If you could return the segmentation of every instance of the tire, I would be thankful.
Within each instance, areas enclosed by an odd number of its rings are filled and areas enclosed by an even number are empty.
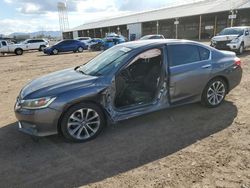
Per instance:
[[[15,51],[15,54],[18,55],[22,55],[23,54],[23,50],[21,48],[17,48]]]
[[[100,51],[104,51],[105,50],[104,46],[101,46],[100,49]]]
[[[226,96],[228,90],[228,86],[224,79],[219,78],[215,78],[208,83],[203,92],[202,95],[201,103],[207,107],[211,108],[215,108],[221,105],[223,102]]]
[[[47,46],[42,45],[39,47],[39,51],[43,51],[46,47]]]
[[[80,143],[88,141],[93,139],[97,137],[102,131],[106,124],[106,122],[104,114],[102,110],[97,105],[90,103],[80,103],[68,109],[64,115],[63,115],[60,127],[61,129],[62,134],[67,141],[77,142]]]
[[[57,49],[53,49],[52,53],[53,55],[57,55],[58,54],[58,50]]]
[[[78,47],[77,51],[80,53],[82,53],[84,49],[82,47]]]
[[[239,48],[237,52],[239,55],[243,54],[244,52],[244,44],[242,43]]]

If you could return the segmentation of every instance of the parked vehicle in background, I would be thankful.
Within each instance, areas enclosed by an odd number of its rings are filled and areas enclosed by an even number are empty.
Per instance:
[[[99,51],[104,50],[104,43],[103,39],[97,38],[95,38],[93,39],[87,43],[89,49],[95,51]]]
[[[86,44],[86,46],[88,42],[91,41],[92,38],[90,37],[79,37],[74,40],[78,40]]]
[[[76,40],[63,40],[50,47],[44,49],[43,53],[50,55],[56,55],[61,52],[84,52],[82,51],[87,50],[87,46],[83,42]]]
[[[110,33],[103,39],[104,43],[104,50],[106,50],[118,44],[120,44],[128,41],[127,38],[121,35],[118,35],[114,33]]]
[[[20,43],[26,45],[26,49],[27,48],[30,50],[36,50],[43,51],[44,49],[45,48],[49,46],[49,42],[44,39],[28,39]]]
[[[66,139],[77,142],[83,142],[95,138],[102,130],[107,122],[116,122],[163,109],[200,101],[206,106],[212,108],[217,107],[221,105],[226,95],[240,83],[242,75],[241,62],[236,56],[234,52],[220,51],[216,49],[197,42],[182,40],[146,40],[120,44],[102,53],[86,64],[77,67],[64,70],[50,74],[34,80],[24,87],[17,98],[15,109],[15,113],[19,123],[19,127],[20,131],[36,136],[46,136],[54,134],[61,133]]]
[[[220,33],[217,34],[217,36],[213,37],[211,41],[211,46],[221,50],[229,50],[237,52],[238,54],[242,54],[246,48],[250,47],[250,26],[244,26],[240,27],[235,27],[227,28],[223,29]]]
[[[29,39],[17,44],[9,43],[5,40],[0,40],[0,53],[15,53],[17,55],[22,55],[24,51],[33,50],[37,50],[42,51],[47,47],[49,47],[49,42],[43,39]]]
[[[148,35],[144,36],[141,38],[140,39],[140,40],[144,40],[155,39],[164,39],[166,38],[162,35],[157,35],[159,34],[155,35]]]

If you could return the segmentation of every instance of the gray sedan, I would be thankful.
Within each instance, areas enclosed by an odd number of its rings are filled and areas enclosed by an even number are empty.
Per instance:
[[[17,99],[15,107],[15,113],[19,123],[19,130],[25,133],[35,136],[46,136],[60,133],[68,140],[76,142],[83,142],[94,138],[102,131],[106,124],[112,123],[141,115],[158,110],[200,101],[203,105],[211,108],[218,107],[223,101],[226,95],[240,83],[242,75],[241,61],[233,52],[219,51],[215,49],[197,42],[182,40],[145,40],[120,44],[104,52],[93,59],[87,64],[53,73],[37,79],[31,82],[22,89]]]

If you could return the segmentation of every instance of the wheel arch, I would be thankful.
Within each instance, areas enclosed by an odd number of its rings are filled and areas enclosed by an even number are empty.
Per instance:
[[[218,75],[213,77],[208,81],[208,83],[212,81],[213,80],[218,78],[223,80],[224,81],[225,81],[227,89],[227,92],[226,93],[230,92],[229,91],[230,86],[229,81],[227,77],[222,75]],[[206,85],[204,89],[205,89],[207,85]]]

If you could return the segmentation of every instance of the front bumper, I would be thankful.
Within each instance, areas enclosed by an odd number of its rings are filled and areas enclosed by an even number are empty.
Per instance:
[[[240,47],[240,44],[236,43],[230,43],[226,45],[233,51],[237,51]]]
[[[57,128],[58,122],[61,115],[61,112],[49,108],[45,108],[45,109],[34,110],[20,109],[15,109],[15,113],[16,117],[18,120],[18,126],[20,131],[30,135],[35,136],[41,137],[46,136],[53,135],[58,133]]]
[[[222,50],[226,50],[237,51],[239,49],[240,45],[239,43],[231,43],[231,41],[216,41],[218,42],[211,43],[211,46],[217,49]]]

